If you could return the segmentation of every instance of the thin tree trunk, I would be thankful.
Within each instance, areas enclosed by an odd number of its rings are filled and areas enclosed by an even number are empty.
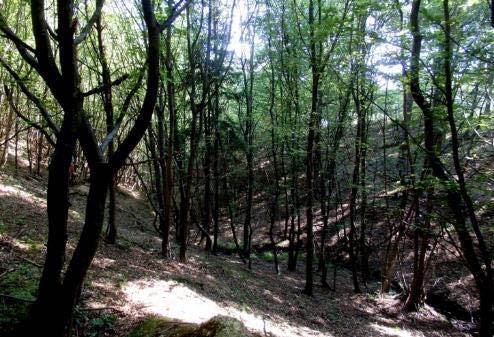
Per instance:
[[[428,186],[426,194],[426,212],[423,227],[419,223],[420,206],[417,202],[416,209],[416,218],[415,222],[417,227],[414,234],[414,258],[413,277],[408,296],[403,309],[410,311],[414,311],[418,309],[423,302],[423,286],[425,275],[425,259],[428,248],[429,240],[429,231],[431,226],[431,222],[433,203],[433,188]]]
[[[103,40],[103,28],[100,15],[96,23],[99,59],[102,67],[102,82],[104,89],[101,95],[105,112],[106,122],[106,129],[108,135],[113,131],[114,125],[114,112],[112,94],[111,75],[106,56],[106,52]],[[105,241],[110,244],[116,244],[117,232],[115,220],[116,216],[115,183],[115,178],[111,176],[111,181],[108,187],[109,188],[108,213],[108,222],[107,233]],[[108,143],[108,152],[107,157],[110,158],[114,153],[114,145],[113,140]]]
[[[313,270],[314,248],[313,217],[314,181],[315,166],[314,157],[314,148],[317,130],[319,97],[319,81],[320,77],[317,60],[315,35],[314,4],[312,0],[309,0],[309,22],[310,44],[310,56],[312,83],[311,96],[311,108],[309,117],[306,162],[306,189],[307,193],[306,212],[306,227],[307,231],[306,248],[306,276],[304,292],[311,297],[313,292]]]
[[[448,205],[454,217],[453,225],[457,233],[463,255],[467,265],[474,278],[479,293],[481,314],[479,336],[484,337],[491,336],[492,323],[493,317],[492,310],[493,302],[493,291],[491,265],[483,246],[483,240],[481,234],[478,230],[475,214],[471,212],[468,201],[464,199],[463,187],[449,177],[444,170],[442,162],[435,152],[434,135],[434,114],[429,103],[423,95],[420,87],[419,74],[421,45],[422,37],[420,33],[419,18],[419,11],[422,0],[413,0],[410,18],[412,37],[411,62],[409,74],[409,79],[412,95],[414,100],[422,111],[424,116],[424,125],[425,147],[430,162],[433,175],[442,183],[446,191]],[[474,242],[467,227],[466,214],[470,217],[470,222],[473,227],[481,254],[480,259],[476,253]],[[445,45],[449,45],[448,37],[449,15],[448,0],[443,1],[446,25],[445,37]],[[446,98],[448,111],[448,117],[451,127],[452,111],[452,96],[446,87]],[[449,62],[451,55],[447,46],[445,59]],[[446,86],[451,86],[451,76],[446,82]],[[451,74],[448,70],[448,65],[445,65],[445,72]],[[453,157],[457,152],[457,147],[453,144],[456,148],[453,152]],[[453,140],[455,128],[451,129]],[[465,203],[468,207],[465,213]],[[482,268],[483,263],[486,269]]]

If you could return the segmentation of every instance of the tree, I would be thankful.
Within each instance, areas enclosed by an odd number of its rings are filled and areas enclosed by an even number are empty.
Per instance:
[[[88,117],[83,109],[84,98],[90,94],[82,92],[78,62],[78,47],[87,37],[95,22],[99,20],[104,1],[98,0],[93,14],[77,36],[78,22],[74,14],[74,2],[69,0],[58,2],[56,15],[58,22],[56,37],[58,43],[60,69],[57,65],[50,40],[51,36],[46,18],[44,0],[31,1],[32,28],[35,41],[34,48],[24,42],[7,26],[4,17],[0,18],[0,28],[16,47],[23,60],[37,71],[46,83],[53,95],[64,111],[63,121],[57,136],[57,141],[49,170],[47,204],[49,233],[46,258],[38,292],[38,297],[33,310],[34,328],[52,336],[63,336],[69,330],[74,308],[78,300],[86,273],[96,252],[102,227],[106,195],[114,174],[124,163],[126,158],[142,137],[150,121],[156,100],[159,80],[159,71],[160,27],[168,27],[185,7],[177,8],[161,25],[156,22],[151,2],[147,0],[141,2],[148,35],[147,64],[148,68],[146,93],[136,122],[125,138],[112,156],[106,161],[96,140]],[[69,168],[77,139],[79,140],[91,168],[90,188],[86,206],[86,217],[80,238],[62,281],[62,269],[64,265],[67,236],[67,227]],[[98,93],[101,88],[89,93]]]
[[[443,163],[436,153],[434,135],[434,115],[430,104],[424,96],[420,87],[419,77],[420,57],[422,42],[422,37],[420,33],[419,15],[421,0],[413,0],[410,18],[410,29],[413,37],[412,42],[411,57],[409,75],[410,87],[413,99],[422,111],[424,118],[424,127],[425,147],[434,177],[438,179],[447,194],[447,202],[454,217],[454,227],[461,245],[461,250],[466,261],[468,267],[474,278],[479,294],[480,301],[481,319],[479,332],[481,336],[489,336],[491,332],[493,298],[492,294],[493,290],[491,264],[490,258],[481,232],[466,191],[459,167],[458,154],[458,146],[453,115],[453,105],[451,83],[451,51],[449,8],[447,0],[443,2],[445,25],[445,84],[446,99],[453,144],[452,149],[458,181],[454,179],[446,173]],[[476,255],[473,238],[467,228],[467,217],[475,233],[481,255]]]

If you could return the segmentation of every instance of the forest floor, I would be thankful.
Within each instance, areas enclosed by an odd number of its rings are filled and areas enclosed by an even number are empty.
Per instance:
[[[457,331],[449,321],[427,305],[417,313],[407,314],[401,312],[399,300],[391,295],[383,297],[378,293],[378,284],[370,284],[364,294],[353,294],[350,272],[339,269],[336,280],[336,292],[316,286],[313,298],[302,294],[304,283],[303,265],[299,265],[298,272],[286,272],[283,264],[281,275],[274,274],[273,264],[256,257],[251,271],[233,255],[212,256],[193,246],[188,252],[188,264],[181,264],[174,260],[166,261],[160,258],[160,239],[152,228],[153,215],[142,197],[121,188],[117,196],[117,223],[119,230],[118,245],[108,245],[102,241],[85,283],[81,304],[76,314],[77,336],[127,336],[133,327],[147,315],[157,315],[184,322],[199,323],[219,314],[235,317],[243,322],[248,329],[261,335],[282,337],[309,336],[315,337],[334,336],[468,336]],[[47,235],[45,190],[46,180],[22,173],[16,174],[0,173],[0,331],[7,331],[26,311],[27,304],[33,299],[46,249],[44,245]],[[83,185],[71,188],[68,253],[72,253],[82,225],[87,187]]]

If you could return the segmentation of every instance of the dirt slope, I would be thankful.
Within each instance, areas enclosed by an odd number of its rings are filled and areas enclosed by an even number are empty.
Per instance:
[[[173,320],[199,324],[217,315],[226,315],[239,319],[252,331],[263,335],[284,337],[299,336],[465,336],[455,330],[446,319],[427,306],[417,314],[407,315],[399,312],[399,302],[391,297],[381,297],[377,292],[377,285],[372,285],[366,294],[353,295],[349,274],[343,270],[338,271],[336,293],[317,287],[313,298],[302,295],[304,276],[302,272],[289,273],[283,270],[281,275],[274,274],[272,265],[262,260],[255,260],[251,272],[234,256],[213,256],[205,254],[198,248],[190,248],[188,264],[163,261],[159,255],[160,241],[152,227],[153,215],[140,196],[129,191],[122,190],[117,195],[118,211],[119,243],[113,246],[102,243],[88,276],[82,295],[82,302],[76,316],[77,336],[125,336],[144,317],[151,314],[164,316]],[[45,180],[0,173],[0,331],[8,331],[16,320],[26,313],[26,305],[33,297],[45,251],[46,229]],[[73,250],[77,234],[81,228],[87,191],[85,185],[72,188],[69,227],[69,254]]]

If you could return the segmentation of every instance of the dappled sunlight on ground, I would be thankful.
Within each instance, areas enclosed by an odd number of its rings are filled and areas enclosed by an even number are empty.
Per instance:
[[[102,257],[95,257],[92,263],[93,265],[103,269],[107,268],[115,264],[116,261],[113,259]]]
[[[337,291],[331,292],[315,284],[313,298],[302,294],[305,280],[303,265],[299,265],[297,271],[287,273],[283,262],[280,275],[274,273],[272,263],[254,257],[253,270],[249,270],[235,254],[208,255],[193,245],[189,247],[187,264],[178,263],[175,253],[177,249],[172,239],[173,258],[164,261],[160,254],[161,240],[153,228],[154,214],[143,200],[136,195],[120,189],[117,195],[117,224],[119,236],[117,245],[109,245],[102,241],[89,271],[81,297],[81,311],[116,318],[114,336],[125,336],[147,315],[159,315],[174,320],[200,324],[217,315],[225,315],[241,320],[248,329],[262,336],[291,337],[358,337],[405,336],[421,337],[466,336],[454,329],[444,317],[427,306],[413,314],[401,312],[402,304],[397,296],[377,296],[378,285],[372,282],[366,294],[353,294],[350,272],[343,268],[338,268],[336,277]],[[11,176],[0,173],[0,258],[4,265],[28,265],[37,270],[43,263],[47,234],[45,192],[46,181],[21,175]],[[71,188],[68,232],[67,257],[72,253],[81,229],[86,205],[87,189],[85,185]],[[451,285],[452,289],[468,286],[470,280],[466,278]],[[447,286],[451,282],[445,279]]]
[[[14,197],[28,203],[35,205],[40,208],[46,208],[46,200],[38,197],[33,194],[28,192],[24,190],[20,187],[11,185],[6,185],[0,182],[0,197]]]
[[[186,286],[176,281],[152,280],[140,280],[127,283],[123,288],[123,291],[132,304],[140,306],[143,310],[150,314],[156,314],[169,318],[191,323],[202,323],[217,315],[225,315],[239,319],[251,330],[262,333],[267,332],[274,336],[285,337],[312,336],[317,337],[332,337],[329,334],[307,328],[307,327],[293,325],[281,318],[277,317],[274,319],[267,315],[261,316],[228,306],[221,306],[210,299],[198,293]]]
[[[423,334],[413,333],[409,331],[402,329],[398,327],[388,327],[375,323],[370,324],[371,328],[380,333],[384,336],[408,337],[414,337],[423,336]]]
[[[46,192],[39,186],[44,186],[45,182],[42,177],[32,177],[28,180],[21,180],[21,176],[9,176],[0,173],[0,201],[9,207],[14,216],[18,215],[22,217],[29,215],[30,219],[22,219],[2,217],[4,221],[28,223],[32,223],[35,225],[44,224],[39,220],[45,220],[45,212],[47,207],[46,196]],[[72,208],[69,211],[69,219],[77,221],[81,221],[83,217],[80,211]],[[72,202],[74,196],[69,196],[69,202]],[[19,182],[23,182],[22,186]]]

